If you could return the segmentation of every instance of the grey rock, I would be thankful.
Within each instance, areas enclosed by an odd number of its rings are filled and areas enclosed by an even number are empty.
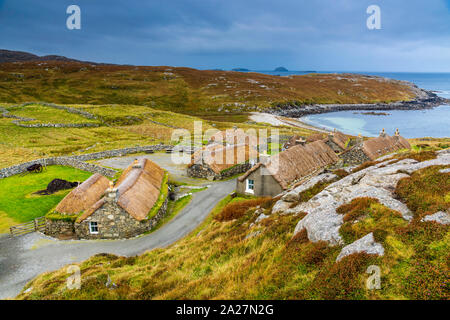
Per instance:
[[[354,253],[359,253],[364,252],[370,254],[374,254],[382,256],[384,255],[384,249],[382,245],[374,241],[373,233],[370,233],[365,236],[346,246],[342,249],[336,260],[339,261],[346,256],[350,255]]]
[[[449,225],[450,223],[450,214],[446,212],[440,211],[430,215],[428,215],[423,218],[422,221],[427,222],[433,221],[444,225]]]
[[[263,220],[269,217],[270,216],[263,214],[265,213],[261,213],[255,221],[255,223],[258,223]]]
[[[273,212],[283,214],[299,214],[306,211],[307,215],[299,221],[294,231],[294,235],[304,228],[307,230],[309,240],[314,242],[319,241],[326,241],[333,245],[342,244],[342,240],[339,234],[339,229],[343,223],[342,216],[336,212],[336,208],[343,204],[348,203],[356,198],[363,197],[369,197],[378,199],[385,206],[402,214],[403,218],[409,221],[412,219],[412,214],[405,204],[396,199],[393,193],[399,180],[410,175],[404,172],[410,173],[426,167],[438,165],[446,165],[450,164],[450,151],[443,150],[437,153],[437,158],[422,162],[411,159],[406,159],[391,164],[392,160],[388,160],[349,175],[336,182],[331,184],[307,202],[301,203],[291,209],[292,203],[280,199],[273,207]]]

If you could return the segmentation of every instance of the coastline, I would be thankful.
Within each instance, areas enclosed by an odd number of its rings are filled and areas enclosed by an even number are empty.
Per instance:
[[[400,101],[388,103],[376,103],[354,104],[301,104],[291,103],[279,104],[276,106],[265,110],[266,113],[293,118],[299,118],[307,115],[341,111],[378,111],[401,110],[414,110],[429,109],[443,105],[450,104],[450,100],[439,96],[432,91],[421,89],[410,82],[411,89],[415,92],[416,96],[415,100],[405,101]]]

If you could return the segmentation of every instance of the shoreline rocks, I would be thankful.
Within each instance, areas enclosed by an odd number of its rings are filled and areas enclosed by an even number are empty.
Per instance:
[[[311,105],[293,103],[279,104],[277,106],[267,109],[265,112],[279,116],[294,118],[298,118],[306,115],[317,114],[340,111],[367,111],[371,112],[376,111],[401,110],[415,110],[430,109],[445,104],[450,104],[450,100],[440,97],[431,91],[426,90],[419,88],[412,83],[406,82],[410,87],[412,91],[416,94],[416,99],[409,101],[401,101],[389,103],[378,103],[356,104],[309,104]]]

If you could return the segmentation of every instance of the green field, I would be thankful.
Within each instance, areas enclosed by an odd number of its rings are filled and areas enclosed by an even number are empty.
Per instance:
[[[0,179],[0,233],[8,232],[9,226],[15,224],[29,221],[33,219],[44,215],[61,201],[64,196],[70,192],[70,190],[66,190],[58,192],[52,195],[34,195],[33,193],[40,190],[46,189],[49,182],[56,178],[67,180],[72,182],[77,181],[84,181],[93,174],[69,167],[59,166],[50,166],[40,174],[28,174],[23,176],[17,175],[4,179]]]
[[[44,124],[48,123],[57,124],[69,124],[92,123],[99,123],[99,121],[94,119],[90,119],[78,114],[71,113],[65,110],[62,110],[43,105],[35,104],[31,104],[33,105],[17,106],[6,108],[10,113],[10,114],[24,118],[36,119],[32,121],[26,121],[25,124],[39,123]]]

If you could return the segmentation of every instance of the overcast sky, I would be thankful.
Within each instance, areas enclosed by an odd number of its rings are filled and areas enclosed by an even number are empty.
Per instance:
[[[39,55],[56,54],[83,60],[124,64],[186,66],[203,69],[244,67],[255,70],[269,70],[281,65],[291,70],[378,71],[441,71],[450,72],[450,0],[237,0],[130,0],[126,1],[104,0],[0,0],[0,48],[31,52]],[[68,30],[66,26],[66,9],[71,3],[81,7],[81,30]],[[381,8],[381,30],[370,30],[366,27],[367,7],[374,4]]]

